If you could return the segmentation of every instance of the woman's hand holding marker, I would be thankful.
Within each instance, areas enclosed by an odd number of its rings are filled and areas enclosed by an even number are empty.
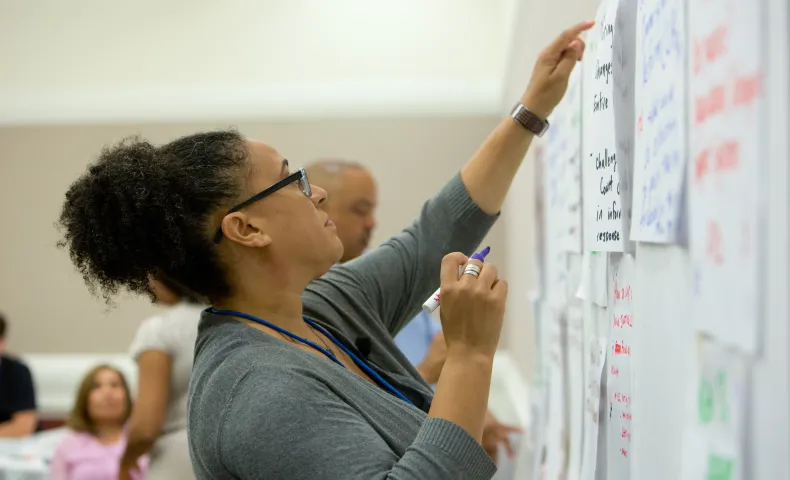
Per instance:
[[[432,313],[440,305],[440,296],[441,288],[440,288],[428,299],[427,299],[423,305],[423,310],[427,313]],[[474,263],[470,268],[470,263],[466,263],[463,269],[459,269],[459,275],[467,273],[476,277],[479,275],[480,270]],[[485,258],[490,252],[490,247],[486,246],[482,251],[473,254],[469,260],[477,260],[482,264]],[[469,269],[468,273],[465,269]]]
[[[507,294],[507,283],[499,279],[496,267],[476,259],[469,259],[467,264],[466,257],[458,252],[446,256],[443,260],[441,274],[441,290],[442,302],[441,317],[442,327],[448,350],[448,358],[455,352],[465,356],[472,355],[480,355],[484,357],[493,357],[498,344],[504,313]],[[467,272],[470,266],[478,267],[480,273],[476,276]],[[457,273],[458,267],[466,265],[464,274],[458,277]]]

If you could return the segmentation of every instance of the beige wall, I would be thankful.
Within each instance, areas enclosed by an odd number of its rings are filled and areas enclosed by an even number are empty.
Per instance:
[[[108,308],[101,299],[92,298],[64,252],[55,246],[59,236],[54,226],[66,189],[104,145],[129,134],[138,133],[157,143],[210,126],[205,125],[147,126],[86,126],[11,128],[0,129],[0,223],[4,233],[0,239],[0,308],[10,320],[10,349],[19,353],[116,352],[125,351],[139,322],[156,310],[145,299],[121,297],[116,308]],[[418,213],[422,202],[452,176],[474,152],[498,120],[492,117],[465,118],[342,120],[238,125],[242,133],[271,143],[296,165],[305,164],[317,156],[342,156],[365,162],[380,181],[379,227],[373,242],[378,243],[403,227]],[[491,235],[493,261],[502,264],[501,224]]]

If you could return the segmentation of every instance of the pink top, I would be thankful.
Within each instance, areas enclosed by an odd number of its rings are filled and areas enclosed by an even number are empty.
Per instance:
[[[103,445],[92,434],[69,431],[58,446],[56,450],[50,466],[50,479],[55,480],[118,480],[120,461],[126,446],[126,438],[124,434],[114,445]],[[139,472],[132,472],[132,480],[144,480],[148,462],[147,455],[138,459]]]

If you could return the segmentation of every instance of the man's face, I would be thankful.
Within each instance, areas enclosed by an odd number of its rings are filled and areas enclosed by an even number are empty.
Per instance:
[[[375,182],[369,173],[363,169],[349,168],[341,172],[334,188],[329,189],[329,195],[326,204],[326,210],[337,229],[337,234],[344,247],[344,253],[340,262],[349,261],[361,255],[369,244],[375,224],[375,210],[377,203],[377,190]]]

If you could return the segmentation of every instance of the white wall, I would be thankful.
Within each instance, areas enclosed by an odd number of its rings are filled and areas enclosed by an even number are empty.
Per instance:
[[[394,2],[363,0],[222,0],[114,1],[6,0],[0,3],[0,124],[39,123],[154,122],[238,119],[307,118],[346,115],[489,114],[498,109],[514,0],[402,0]]]

